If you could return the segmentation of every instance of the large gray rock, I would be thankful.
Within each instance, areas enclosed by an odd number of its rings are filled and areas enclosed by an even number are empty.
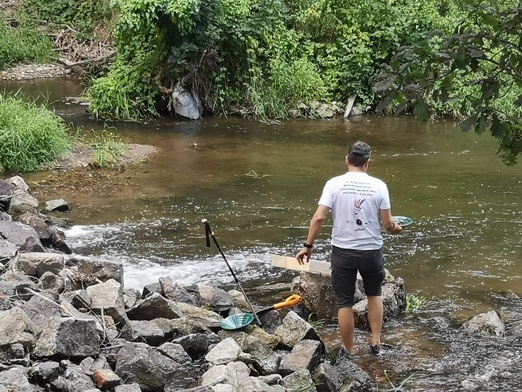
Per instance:
[[[245,363],[241,362],[231,362],[225,365],[223,364],[211,367],[202,377],[202,386],[213,386],[219,384],[227,384],[233,386],[236,390],[242,381],[250,376],[251,371]],[[256,389],[251,390],[255,391]]]
[[[302,272],[299,277],[299,283],[298,288],[304,303],[317,317],[319,319],[331,319],[337,317],[337,307],[334,293],[331,286],[331,278],[329,275],[325,275],[312,273]]]
[[[183,346],[177,343],[167,342],[158,347],[158,351],[177,362],[181,364],[188,364],[192,362],[192,358],[189,355],[185,350]]]
[[[115,280],[111,279],[106,282],[87,287],[86,291],[91,300],[90,306],[93,311],[100,315],[107,315],[111,317],[117,325],[119,330],[128,334],[131,330],[124,304],[123,291],[121,285]]]
[[[294,312],[293,311],[289,311],[283,320],[283,322],[277,329],[274,334],[281,339],[281,345],[286,348],[292,348],[299,342],[305,339],[320,340],[320,338],[312,325],[307,322]]]
[[[6,347],[12,344],[19,343],[28,348],[32,348],[32,347],[36,341],[35,335],[38,330],[36,326],[22,309],[16,307],[6,311],[0,312],[0,347]]]
[[[156,324],[151,321],[145,320],[130,320],[129,324],[133,331],[134,341],[144,342],[152,346],[157,346],[161,344],[165,339],[163,332]]]
[[[15,185],[4,180],[0,180],[0,206],[3,207],[2,210],[7,210],[9,205],[10,200],[12,197],[16,188]]]
[[[123,286],[124,285],[123,274],[123,265],[121,262],[99,259],[86,258],[77,256],[68,260],[76,264],[78,273],[98,280],[102,282],[105,282],[112,279],[118,282]]]
[[[183,336],[177,338],[172,341],[174,343],[180,344],[189,355],[193,359],[198,359],[206,354],[211,343],[213,338],[217,338],[216,335],[211,335],[203,333],[196,333]]]
[[[52,232],[48,224],[44,220],[41,216],[35,213],[26,212],[17,217],[18,222],[25,224],[34,228],[37,233],[39,238],[43,245],[49,247],[52,243]]]
[[[198,285],[200,295],[202,304],[207,306],[213,311],[218,312],[222,312],[229,311],[234,305],[232,298],[227,292],[219,288],[213,287],[206,285]]]
[[[64,360],[60,362],[65,369],[58,379],[51,383],[51,390],[73,392],[85,392],[89,391],[93,392],[97,390],[90,376],[84,373],[82,369],[68,360]]]
[[[482,313],[473,317],[469,320],[463,324],[463,328],[469,332],[487,335],[503,336],[505,333],[505,326],[501,319],[496,311],[491,310],[488,312]]]
[[[46,294],[42,294],[34,296],[20,306],[20,307],[28,316],[37,327],[39,331],[44,327],[51,318],[57,318],[61,317],[61,313],[60,306],[56,303]]]
[[[14,190],[22,191],[24,192],[28,192],[29,188],[25,181],[24,181],[22,177],[18,176],[14,176],[4,181],[14,186]]]
[[[4,239],[0,237],[0,263],[3,264],[7,263],[10,260],[15,256],[18,249],[18,247],[12,242]]]
[[[165,318],[169,319],[178,318],[183,316],[176,303],[164,297],[158,293],[154,293],[142,300],[138,301],[136,305],[127,311],[128,319],[139,320],[152,320],[156,318]]]
[[[0,372],[0,387],[4,387],[6,391],[11,392],[33,392],[34,390],[33,386],[29,382],[26,373],[20,368],[12,368],[2,372]]]
[[[311,374],[310,370],[306,368],[297,369],[292,373],[283,378],[282,382],[282,386],[287,390],[294,391],[301,391],[313,392],[317,391],[316,387],[313,383]]]
[[[138,383],[143,391],[161,391],[165,390],[167,385],[171,383],[177,382],[178,387],[182,387],[183,381],[188,378],[196,376],[193,370],[182,364],[163,354],[158,349],[151,347],[144,343],[134,343],[121,341],[121,346],[116,353],[115,358],[115,372],[127,383]]]
[[[185,288],[180,285],[171,277],[162,277],[158,279],[163,294],[166,298],[171,300],[175,302],[180,302],[187,303],[192,305],[199,306],[201,302],[199,296],[192,295],[194,294],[188,292]]]
[[[27,212],[37,214],[39,204],[38,200],[25,191],[16,189],[11,199],[9,209],[8,211],[12,216],[17,217]]]
[[[65,200],[61,199],[53,199],[55,200],[46,201],[44,211],[47,212],[58,211],[62,212],[67,211],[69,210],[69,206]]]
[[[301,341],[294,346],[291,352],[284,356],[281,362],[280,369],[280,373],[284,375],[290,374],[301,369],[305,369],[312,372],[320,362],[324,350],[321,342],[316,340],[310,340],[306,339]]]
[[[231,338],[227,338],[219,343],[213,348],[208,353],[205,357],[206,360],[214,365],[226,364],[231,362],[235,362],[242,351],[240,347],[235,340]]]
[[[114,392],[140,392],[142,391],[139,385],[140,384],[134,383],[130,384],[128,384],[116,386],[114,389]]]
[[[94,320],[67,318],[53,318],[48,321],[41,334],[32,353],[37,357],[86,357],[100,355],[100,341]]]
[[[50,253],[30,252],[28,253],[21,253],[17,259],[17,268],[26,274],[32,276],[41,277],[45,272],[59,273],[65,267],[64,255],[57,253]]]
[[[312,374],[312,378],[318,391],[330,392],[347,391],[372,391],[376,390],[376,382],[362,369],[356,364],[349,359],[345,358],[333,365],[325,361],[319,365]]]
[[[42,246],[37,233],[31,226],[26,225],[19,222],[3,220],[0,220],[0,237],[4,238],[4,239],[13,243],[18,247],[20,247],[25,244],[27,240],[31,237],[37,239],[37,243]]]
[[[49,384],[57,380],[60,375],[62,371],[59,362],[53,361],[46,361],[44,362],[40,362],[34,365],[31,369],[31,377],[36,380],[41,385]]]

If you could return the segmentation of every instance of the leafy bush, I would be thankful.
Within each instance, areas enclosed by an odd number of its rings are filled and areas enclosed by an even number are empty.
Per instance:
[[[52,50],[52,46],[48,37],[40,33],[36,27],[24,21],[17,29],[12,29],[6,24],[4,20],[0,18],[0,69],[4,69],[18,63],[27,61],[40,62],[50,62],[57,57]]]
[[[299,59],[289,63],[283,60],[276,60],[272,62],[267,80],[263,75],[254,76],[251,81],[248,92],[249,101],[254,113],[257,118],[287,118],[289,109],[296,108],[299,103],[310,104],[312,100],[321,99],[326,97],[326,90],[322,79],[314,65],[306,59]]]
[[[90,110],[97,115],[115,119],[134,121],[156,115],[155,104],[157,92],[157,88],[153,83],[152,78],[145,78],[137,66],[116,63],[107,76],[94,80],[93,84],[87,88],[86,92],[90,101]]]
[[[58,158],[70,148],[70,141],[67,128],[62,119],[43,106],[38,106],[35,102],[27,101],[19,94],[12,94],[0,93],[0,166],[5,170],[9,170],[26,172],[41,169]]]
[[[97,25],[101,23],[109,23],[113,15],[113,7],[110,0],[95,1],[85,0],[55,0],[51,1],[39,0],[23,0],[22,15],[36,21],[43,20],[52,25],[53,28],[73,27],[76,32],[83,38],[92,35]]]

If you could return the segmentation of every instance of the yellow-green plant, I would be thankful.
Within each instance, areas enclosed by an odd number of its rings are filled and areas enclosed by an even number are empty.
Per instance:
[[[24,61],[41,62],[50,62],[56,58],[56,54],[52,50],[51,40],[45,35],[41,34],[36,27],[24,21],[15,29],[8,26],[0,15],[0,69],[4,69]]]
[[[70,149],[71,141],[67,126],[62,119],[49,110],[43,105],[38,105],[33,101],[28,101],[19,93],[5,93],[0,93],[0,166],[5,170],[28,172],[41,169],[52,162]]]
[[[407,313],[411,313],[417,310],[423,309],[424,308],[429,304],[429,300],[422,296],[416,295],[414,294],[410,294],[406,296],[406,307],[405,312]]]
[[[102,167],[112,167],[118,165],[122,157],[124,157],[127,151],[128,144],[123,141],[119,136],[111,132],[104,132],[91,141],[92,153],[92,161],[95,166]]]

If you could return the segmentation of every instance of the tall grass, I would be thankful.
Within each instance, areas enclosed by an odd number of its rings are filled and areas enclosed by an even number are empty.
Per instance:
[[[295,109],[299,103],[309,104],[313,100],[320,100],[326,98],[326,91],[323,81],[314,64],[305,59],[300,59],[290,62],[279,60],[274,60],[270,66],[269,77],[257,76],[252,77],[248,92],[248,99],[252,108],[256,118],[264,119],[269,118],[287,118],[289,109]]]
[[[38,31],[37,27],[33,26],[26,22],[22,22],[17,29],[10,28],[0,15],[0,69],[4,69],[22,62],[36,62],[43,63],[50,62],[57,57],[52,49],[52,45],[50,39]]]
[[[115,129],[112,128],[100,130],[93,130],[95,129],[86,130],[82,127],[78,127],[71,130],[71,140],[73,140],[75,150],[82,150],[86,148],[90,151],[90,164],[95,167],[102,168],[110,168],[119,166],[129,149],[129,143],[117,134]]]
[[[33,101],[28,101],[19,93],[12,94],[0,92],[0,166],[3,170],[27,172],[42,169],[68,151],[71,145],[67,127],[62,119],[42,105],[38,105]]]
[[[91,141],[92,153],[92,160],[94,165],[102,168],[107,167],[113,167],[118,165],[120,161],[125,155],[128,149],[128,144],[123,141],[120,137],[111,132],[103,134]]]

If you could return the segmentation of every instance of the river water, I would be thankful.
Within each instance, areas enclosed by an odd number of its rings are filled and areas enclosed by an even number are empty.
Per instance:
[[[140,288],[168,274],[183,284],[203,283],[234,288],[234,281],[216,247],[206,248],[202,219],[208,219],[225,254],[251,299],[263,306],[280,301],[288,294],[289,284],[295,273],[270,266],[271,254],[293,256],[306,237],[308,224],[326,180],[345,171],[344,158],[348,144],[356,140],[368,141],[373,150],[369,173],[387,182],[391,194],[393,215],[410,216],[415,223],[398,236],[385,235],[386,266],[394,276],[404,278],[407,292],[429,300],[427,307],[383,327],[386,340],[398,347],[396,356],[376,361],[362,356],[359,363],[385,387],[396,386],[410,376],[403,390],[521,390],[521,337],[502,338],[480,344],[459,332],[459,326],[471,316],[493,309],[513,323],[520,322],[521,302],[512,299],[522,295],[522,214],[521,210],[522,164],[507,168],[496,155],[497,143],[491,136],[460,132],[457,124],[446,121],[423,123],[409,117],[398,118],[366,116],[343,120],[290,120],[274,126],[232,117],[211,118],[195,121],[168,118],[152,120],[143,124],[121,123],[105,124],[90,118],[83,107],[69,98],[81,95],[81,86],[73,79],[57,79],[49,81],[21,82],[2,86],[10,91],[20,89],[31,96],[46,95],[55,111],[69,123],[89,129],[111,129],[129,142],[156,146],[157,152],[133,166],[111,170],[55,171],[23,174],[34,196],[43,201],[63,197],[73,209],[62,217],[68,221],[67,242],[76,253],[123,261],[126,287]],[[314,248],[314,258],[328,260],[330,222],[326,224]],[[341,342],[335,327],[327,322],[323,332],[326,343],[333,346]],[[367,336],[360,330],[358,341],[364,347]]]

